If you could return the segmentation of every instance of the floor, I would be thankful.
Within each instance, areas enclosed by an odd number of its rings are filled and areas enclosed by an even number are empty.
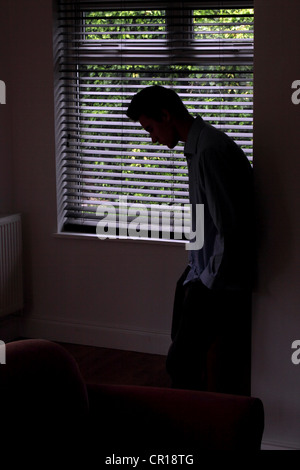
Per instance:
[[[148,354],[143,353],[110,349],[66,343],[59,343],[72,354],[78,364],[83,377],[87,383],[92,383],[134,385],[161,387],[167,387],[171,386],[169,377],[166,372],[165,367],[165,356]]]

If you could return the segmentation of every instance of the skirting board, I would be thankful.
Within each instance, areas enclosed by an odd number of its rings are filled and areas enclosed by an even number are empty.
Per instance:
[[[147,353],[151,354],[166,355],[170,344],[170,333],[133,330],[128,328],[79,323],[48,319],[35,318],[25,319],[24,317],[22,328],[22,336],[30,338],[40,338],[55,341],[72,343],[107,348],[133,351]]]
[[[277,442],[270,442],[266,440],[262,440],[261,450],[264,451],[286,450],[290,451],[293,450],[300,450],[300,447],[296,445],[289,444],[283,443],[282,444]]]

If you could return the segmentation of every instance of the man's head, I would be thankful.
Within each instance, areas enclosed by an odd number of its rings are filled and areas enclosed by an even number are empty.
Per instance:
[[[186,108],[177,93],[171,89],[162,87],[163,86],[155,85],[143,89],[134,96],[127,110],[127,115],[131,120],[140,122],[142,126],[151,136],[153,143],[157,142],[161,144],[166,145],[170,148],[174,148],[177,144],[179,140],[183,140],[183,130],[186,124],[191,118]]]

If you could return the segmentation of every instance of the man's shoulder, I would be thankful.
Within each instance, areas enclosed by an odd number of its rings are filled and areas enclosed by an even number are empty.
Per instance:
[[[238,153],[242,151],[235,141],[220,128],[217,127],[199,116],[195,118],[195,119],[191,133],[185,147],[185,152],[195,155],[201,159],[205,159],[205,156],[209,156],[212,154],[217,155],[218,153],[222,154],[230,152]]]
[[[242,151],[238,145],[231,136],[230,136],[220,128],[218,128],[209,123],[205,123],[203,129],[199,138],[199,145],[202,151],[207,151],[211,150],[215,151],[217,150],[221,151],[231,150],[236,149],[234,150]]]

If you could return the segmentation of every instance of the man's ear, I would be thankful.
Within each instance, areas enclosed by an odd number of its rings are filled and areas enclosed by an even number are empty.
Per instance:
[[[165,122],[170,122],[172,117],[170,112],[166,109],[164,107],[161,111],[162,121]]]

